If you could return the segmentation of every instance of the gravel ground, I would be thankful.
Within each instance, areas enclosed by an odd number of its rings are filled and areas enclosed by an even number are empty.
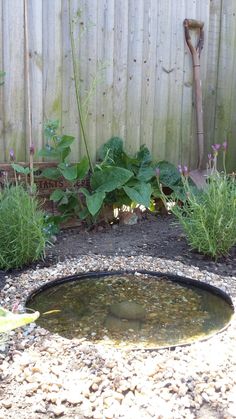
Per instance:
[[[223,332],[208,340],[172,350],[146,351],[129,351],[97,345],[85,340],[68,340],[34,325],[28,326],[10,333],[9,348],[0,354],[0,418],[35,419],[59,417],[81,419],[85,418],[104,419],[120,418],[129,419],[137,419],[154,418],[158,419],[207,418],[231,419],[236,417],[236,321],[234,317],[230,326]],[[10,308],[16,300],[24,301],[30,291],[46,282],[59,277],[85,271],[100,270],[141,269],[162,271],[191,277],[217,286],[229,293],[236,303],[236,276],[223,276],[194,265],[152,256],[107,256],[91,254],[87,256],[80,256],[71,260],[65,260],[50,267],[40,267],[22,272],[16,277],[9,275],[1,292],[0,304]]]

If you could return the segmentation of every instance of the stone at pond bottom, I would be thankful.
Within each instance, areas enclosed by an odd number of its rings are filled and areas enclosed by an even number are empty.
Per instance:
[[[115,303],[110,306],[110,313],[116,317],[120,319],[135,320],[144,320],[146,314],[145,310],[143,306],[135,302],[129,301],[122,301],[124,302]]]
[[[131,330],[136,331],[140,330],[141,326],[141,324],[139,320],[132,320],[122,319],[115,317],[112,315],[108,315],[106,318],[105,323],[105,327],[110,331],[115,331],[119,332],[124,331],[122,332]]]

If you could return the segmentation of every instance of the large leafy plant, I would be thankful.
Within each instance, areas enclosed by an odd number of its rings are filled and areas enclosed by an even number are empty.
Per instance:
[[[99,149],[97,163],[93,165],[93,171],[89,171],[89,161],[86,156],[78,163],[70,163],[69,158],[74,137],[58,134],[59,121],[49,121],[45,127],[45,133],[48,141],[45,147],[39,152],[40,156],[59,161],[57,166],[48,168],[43,171],[43,176],[56,180],[63,177],[67,184],[66,190],[56,189],[51,195],[50,199],[56,203],[62,215],[61,221],[69,217],[74,216],[94,222],[105,206],[121,209],[124,205],[132,207],[140,205],[146,208],[154,208],[153,201],[157,198],[162,198],[162,191],[159,186],[160,183],[171,190],[181,200],[185,200],[185,193],[181,176],[178,170],[171,163],[164,161],[157,163],[153,162],[152,157],[147,147],[143,144],[135,155],[131,156],[125,152],[122,139],[114,136]],[[86,183],[81,187],[82,182]]]
[[[88,158],[84,157],[79,163],[70,163],[68,158],[71,152],[71,146],[75,139],[71,136],[65,135],[59,135],[58,131],[59,127],[59,121],[49,121],[45,126],[45,134],[47,139],[47,143],[43,149],[39,152],[39,156],[58,161],[57,162],[57,166],[46,168],[42,173],[43,176],[50,179],[55,180],[62,178],[67,182],[67,186],[66,190],[57,189],[51,194],[50,199],[57,203],[58,208],[62,215],[59,221],[75,215],[83,219],[84,205],[78,193],[77,183],[84,180],[89,170],[89,163]]]
[[[81,190],[86,197],[87,206],[90,213],[94,215],[98,213],[102,206],[109,205],[119,209],[124,205],[132,207],[140,205],[149,209],[152,205],[152,200],[153,186],[156,182],[155,173],[155,164],[152,160],[151,154],[146,146],[142,145],[135,156],[131,156],[126,153],[123,146],[123,141],[118,137],[113,137],[101,147],[98,153],[98,162],[95,166],[94,172],[91,177],[90,182],[90,191],[84,188]]]
[[[118,138],[113,138],[107,142],[99,152],[99,162],[95,164],[86,186],[78,188],[78,184],[84,181],[89,172],[89,162],[86,156],[78,163],[69,163],[69,157],[74,137],[58,134],[59,125],[58,121],[49,121],[45,127],[45,132],[48,142],[44,148],[40,151],[39,155],[48,158],[55,159],[59,162],[56,167],[47,168],[43,172],[43,176],[55,180],[63,177],[69,186],[65,190],[57,189],[51,194],[50,199],[57,203],[58,208],[64,218],[75,215],[82,219],[96,219],[104,205],[112,205],[115,207],[122,207],[123,204],[129,205],[132,203],[139,204],[149,207],[151,198],[152,188],[150,180],[156,175],[154,169],[151,165],[151,157],[147,148],[143,145],[135,157],[131,157],[126,154],[123,149],[123,141]]]

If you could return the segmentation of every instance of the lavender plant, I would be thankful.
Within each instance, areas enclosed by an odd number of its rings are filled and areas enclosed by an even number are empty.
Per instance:
[[[179,167],[181,174],[186,198],[181,206],[176,204],[170,206],[171,211],[177,218],[183,229],[186,234],[188,242],[192,249],[216,259],[220,257],[228,254],[230,249],[236,244],[236,185],[235,174],[228,175],[225,170],[225,156],[227,149],[227,144],[225,141],[222,145],[216,144],[212,146],[213,153],[208,155],[208,166],[206,187],[202,190],[198,190],[190,185],[188,174],[187,167]],[[223,158],[224,170],[221,172],[217,170],[217,159],[220,151],[223,151]],[[167,197],[163,196],[163,200],[167,203]]]
[[[0,193],[0,217],[1,221],[0,226],[0,269],[6,269],[17,268],[43,257],[47,239],[44,230],[45,225],[44,218],[44,214],[39,207],[39,204],[35,195],[30,195],[25,188],[18,183],[17,174],[15,171],[16,185],[11,185],[6,183],[4,188]],[[10,150],[10,159],[14,162],[14,151]]]

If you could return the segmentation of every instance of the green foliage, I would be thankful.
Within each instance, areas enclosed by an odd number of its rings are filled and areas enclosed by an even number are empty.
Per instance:
[[[101,170],[97,170],[91,177],[91,186],[92,190],[107,192],[111,192],[112,191],[121,188],[134,174],[130,171],[121,167],[110,166],[106,166]]]
[[[45,133],[48,143],[39,153],[39,155],[59,161],[57,167],[49,168],[44,169],[42,173],[43,176],[49,179],[56,180],[60,178],[65,178],[63,179],[69,183],[68,187],[65,192],[59,189],[53,192],[50,197],[51,200],[57,203],[61,216],[55,216],[55,222],[57,225],[69,218],[75,216],[80,216],[84,211],[84,205],[80,198],[78,191],[77,183],[85,178],[89,170],[89,162],[87,157],[85,157],[78,163],[69,163],[68,159],[71,152],[71,146],[75,140],[74,137],[66,135],[59,135],[59,121],[48,121],[45,126]]]
[[[97,191],[92,194],[90,194],[88,190],[84,188],[82,188],[81,187],[80,192],[84,194],[86,198],[86,202],[87,208],[89,212],[92,216],[94,216],[98,213],[102,206],[106,195],[105,191]]]
[[[110,166],[113,170],[122,168],[126,170],[130,173],[129,179],[127,179],[122,188],[118,187],[111,189],[105,199],[105,202],[109,203],[111,202],[118,207],[122,207],[122,205],[130,205],[134,204],[143,205],[148,208],[151,206],[151,197],[153,190],[152,183],[156,183],[155,176],[155,165],[152,160],[151,154],[146,146],[142,145],[135,156],[130,156],[124,151],[123,144],[123,140],[118,137],[113,137],[100,148],[98,155],[100,159],[104,159]]]
[[[17,268],[37,260],[43,257],[46,243],[46,239],[44,231],[44,214],[39,208],[36,197],[30,195],[24,190],[22,186],[17,185],[12,187],[7,186],[0,194],[0,217],[1,221],[0,226],[0,269],[6,269]]]
[[[176,186],[182,184],[181,174],[180,173],[176,167],[172,164],[166,161],[160,161],[156,166],[160,171],[159,180],[161,184],[172,189]]]
[[[150,183],[140,182],[136,182],[136,184],[134,183],[132,187],[128,186],[124,186],[124,188],[123,188],[125,192],[131,200],[133,202],[138,203],[143,206],[147,208],[150,207],[150,202],[151,198],[152,188]]]
[[[20,314],[16,313],[12,313],[12,312],[0,307],[0,333],[5,333],[19,327],[24,326],[29,323],[36,321],[39,316],[39,312],[29,313],[24,313]]]
[[[58,164],[56,168],[48,168],[43,171],[43,175],[48,178],[55,180],[62,176],[68,183],[68,187],[66,191],[56,190],[51,194],[51,200],[57,203],[59,209],[64,219],[69,217],[74,216],[94,222],[102,209],[106,205],[111,205],[116,208],[120,208],[124,205],[131,206],[138,205],[142,205],[148,208],[152,208],[152,202],[153,198],[161,196],[161,192],[156,177],[156,167],[161,172],[160,178],[163,184],[171,188],[180,196],[183,195],[183,187],[181,177],[177,169],[169,163],[164,161],[155,164],[148,149],[145,145],[141,146],[137,153],[133,156],[128,155],[124,150],[123,145],[123,140],[118,137],[113,137],[100,148],[98,155],[99,159],[90,177],[90,182],[89,186],[78,189],[77,185],[79,181],[83,180],[89,172],[89,162],[86,156],[78,163],[72,164],[68,161],[71,150],[70,146],[73,142],[73,137],[58,135],[59,121],[49,121],[45,127],[45,133],[48,139],[48,145],[39,153],[43,156],[57,158]]]
[[[26,176],[30,174],[30,168],[28,167],[24,167],[18,164],[14,163],[11,165],[15,172],[19,173],[20,174],[24,174]]]
[[[209,175],[206,189],[197,192],[189,183],[188,177],[183,179],[184,190],[187,198],[183,204],[183,206],[175,205],[171,207],[171,211],[174,213],[184,230],[191,248],[216,259],[227,254],[231,248],[236,244],[236,185],[235,176],[228,176],[224,173],[219,173],[218,171],[214,171]]]

